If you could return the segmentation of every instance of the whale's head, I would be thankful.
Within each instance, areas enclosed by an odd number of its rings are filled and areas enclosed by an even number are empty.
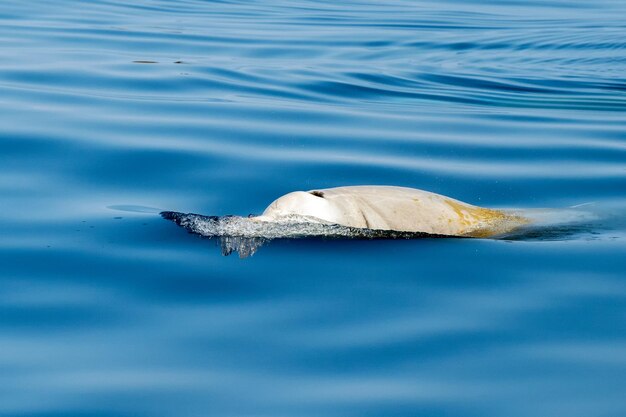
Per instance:
[[[272,202],[263,213],[260,219],[275,219],[287,216],[292,216],[294,215],[312,217],[331,222],[336,222],[336,216],[332,206],[321,191],[311,191],[307,192],[297,191],[285,195]]]

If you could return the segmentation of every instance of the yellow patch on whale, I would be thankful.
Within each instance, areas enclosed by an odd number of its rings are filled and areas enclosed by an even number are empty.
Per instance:
[[[529,220],[520,216],[510,215],[500,210],[486,208],[466,205],[451,199],[444,199],[445,203],[456,213],[462,226],[466,228],[461,230],[461,234],[466,236],[482,238],[493,236],[504,232],[510,230],[512,224],[519,226],[529,223]]]

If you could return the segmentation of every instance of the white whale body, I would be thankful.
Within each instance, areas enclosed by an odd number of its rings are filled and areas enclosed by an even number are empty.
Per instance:
[[[314,221],[340,225],[347,227],[405,232],[416,232],[439,235],[478,237],[487,237],[508,232],[529,222],[527,218],[506,211],[475,206],[441,195],[417,189],[392,186],[350,186],[334,188],[292,192],[281,197],[270,204],[260,217],[252,217],[253,220],[267,222],[280,222],[298,215]]]

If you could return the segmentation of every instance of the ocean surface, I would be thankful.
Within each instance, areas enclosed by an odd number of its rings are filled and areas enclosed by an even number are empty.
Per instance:
[[[2,0],[0,8],[0,416],[57,417],[243,417],[398,417],[402,416],[515,417],[545,416],[616,417],[626,415],[626,2],[617,0],[371,1],[32,0]],[[489,208],[564,208],[583,204],[595,217],[590,223],[508,239],[416,239],[410,240],[308,239],[271,241],[248,259],[222,255],[217,242],[196,236],[157,215],[161,209],[215,215],[260,213],[272,200],[290,191],[366,184],[416,187]]]

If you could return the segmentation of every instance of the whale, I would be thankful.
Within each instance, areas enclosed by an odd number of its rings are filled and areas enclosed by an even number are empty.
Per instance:
[[[481,207],[443,195],[414,188],[379,185],[359,185],[291,192],[273,200],[260,215],[238,216],[234,215],[212,216],[172,211],[164,211],[160,213],[163,218],[170,220],[194,234],[207,238],[217,238],[221,245],[222,254],[228,255],[236,251],[241,258],[251,256],[265,243],[274,239],[406,239],[429,238],[480,238],[512,240],[537,239],[561,239],[593,229],[588,225],[600,218],[595,213],[584,208],[585,204],[565,209],[506,209]]]
[[[418,189],[394,186],[382,186],[364,185],[291,192],[273,201],[260,216],[251,217],[252,220],[262,222],[280,222],[299,216],[313,221],[339,225],[353,228],[422,233],[436,235],[467,237],[489,237],[509,232],[530,222],[528,218],[510,211],[480,207],[442,195]]]

